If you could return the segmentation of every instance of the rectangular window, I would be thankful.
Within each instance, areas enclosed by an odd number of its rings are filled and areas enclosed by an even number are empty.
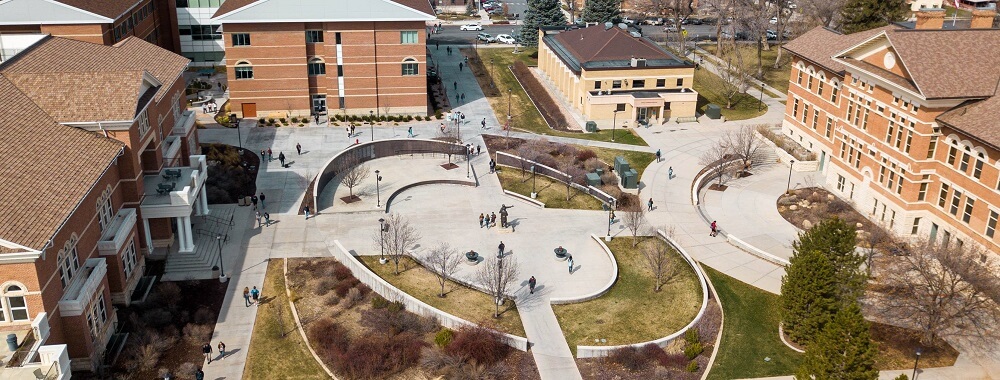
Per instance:
[[[915,217],[917,218],[914,218],[911,230],[911,235],[916,235],[918,232],[919,227],[921,219],[920,217]]]
[[[682,78],[678,78],[676,81],[676,87],[682,87],[684,86],[684,82]]]
[[[837,187],[838,191],[843,192],[845,187],[845,177],[838,175],[837,183]]]
[[[807,84],[806,85],[807,90],[812,90],[813,79],[810,75],[810,77],[806,79]]]
[[[885,142],[887,143],[891,143],[891,139],[894,131],[894,123],[890,121],[888,125],[887,133],[885,137]]]
[[[24,296],[9,296],[6,297],[8,305],[10,309],[10,313],[12,321],[26,321],[30,320],[27,304]]]
[[[950,165],[954,165],[956,158],[957,152],[957,148],[953,147],[950,147],[949,150],[947,159],[947,163]]]
[[[233,42],[233,46],[250,46],[251,42],[250,33],[233,33],[232,36]]]
[[[822,97],[824,88],[824,83],[821,79],[818,83],[817,92],[818,96]]]
[[[87,320],[93,338],[97,339],[107,319],[105,299],[103,293],[100,293],[97,299],[94,300],[88,313],[87,314]]]
[[[132,243],[126,246],[126,247],[122,254],[122,260],[123,268],[126,278],[130,278],[137,261],[136,252],[135,242],[133,240]]]
[[[799,103],[799,99],[798,98],[794,98],[793,103],[793,107],[792,114],[793,118],[797,118],[798,114]]]
[[[960,169],[963,173],[967,172],[969,166],[970,156],[968,153],[963,153],[961,160],[960,167]]]
[[[921,183],[920,186],[918,194],[918,201],[923,201],[925,200],[928,187],[929,183]]]
[[[324,41],[323,36],[324,32],[321,30],[305,30],[306,38],[306,43],[321,43]]]
[[[800,85],[802,84],[803,78],[803,72],[800,70],[798,70],[797,77],[797,84]]]
[[[112,221],[114,216],[111,197],[109,195],[108,198],[100,201],[97,212],[99,218],[99,222],[101,231],[104,231]]]
[[[904,151],[905,153],[909,153],[910,151],[913,133],[913,131],[908,130],[907,132],[907,136]]]
[[[665,87],[665,79],[657,79],[656,82],[656,86],[657,88],[661,88]]]
[[[618,89],[622,87],[622,81],[620,80],[613,80],[612,83],[612,88],[614,89]]]
[[[975,200],[971,198],[967,198],[962,219],[964,223],[969,223],[971,219],[971,216],[974,210]]]
[[[616,104],[616,107],[615,112],[623,112],[625,111],[626,105],[623,103],[618,103],[620,104]]]
[[[819,111],[816,112],[813,112],[812,125],[812,129],[817,131],[818,125]]]
[[[828,116],[826,120],[826,127],[825,136],[830,139],[832,132],[833,128],[832,124],[833,120],[832,117]]]
[[[973,173],[973,177],[977,179],[980,179],[982,174],[983,165],[984,165],[983,161],[979,159],[977,159],[974,168]]]
[[[864,115],[862,121],[862,128],[863,130],[867,130],[867,124],[868,122],[869,110],[867,109],[864,110]]]
[[[955,190],[952,195],[952,200],[949,212],[953,215],[957,215],[961,201],[962,195],[962,191]]]
[[[417,31],[401,31],[401,44],[417,44],[419,36]]]
[[[803,125],[805,125],[808,117],[810,105],[808,104],[804,104],[803,108],[803,112],[801,121]]]
[[[897,131],[897,132],[895,144],[895,148],[899,149],[903,141],[903,133],[904,131],[902,125]]]
[[[343,77],[344,75],[344,69],[343,65],[338,65],[337,68],[337,74],[339,77]]]
[[[253,66],[236,66],[235,69],[235,79],[254,79],[253,70]]]
[[[339,32],[335,32],[335,44],[339,45],[342,44],[341,33]]]
[[[402,75],[407,76],[419,75],[418,74],[418,63],[403,63],[402,66]]]
[[[942,184],[940,190],[938,206],[944,209],[947,199],[948,192],[950,187],[946,184]]]
[[[645,88],[645,80],[633,80],[632,83],[632,87],[635,88]]]
[[[937,136],[931,136],[928,149],[927,156],[926,158],[929,159],[933,158],[936,148]]]
[[[987,224],[986,233],[987,237],[993,238],[995,234],[998,219],[1000,219],[1000,215],[996,211],[990,210],[990,216]]]
[[[596,90],[600,90],[601,88],[601,81],[595,81],[594,84],[594,89]]]
[[[190,5],[188,5],[188,0],[176,0],[176,7],[179,8],[186,8]]]
[[[836,103],[839,91],[839,87],[835,85],[832,89],[830,101]]]
[[[78,251],[75,242],[73,247],[70,251],[64,252],[59,260],[60,272],[60,280],[64,289],[68,286],[79,266],[78,259]]]
[[[319,62],[312,62],[308,63],[308,75],[313,76],[320,76],[326,74],[326,64],[321,61]]]

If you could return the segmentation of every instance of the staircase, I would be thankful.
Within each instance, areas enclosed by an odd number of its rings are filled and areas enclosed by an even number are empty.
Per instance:
[[[230,232],[234,225],[233,218],[236,205],[213,205],[211,215],[199,216],[192,216],[192,228],[194,235],[195,251],[190,253],[172,252],[168,254],[165,266],[165,277],[175,277],[179,274],[183,279],[185,272],[198,272],[202,275],[192,277],[203,277],[203,272],[210,272],[213,266],[219,265],[219,253],[220,247],[217,237],[221,236],[223,247],[231,242],[229,238]]]

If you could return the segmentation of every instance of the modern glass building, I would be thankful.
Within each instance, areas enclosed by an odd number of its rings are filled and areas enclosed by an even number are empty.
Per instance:
[[[184,57],[191,59],[191,66],[210,66],[224,64],[225,55],[222,31],[222,25],[211,23],[211,17],[226,0],[176,0],[178,29],[180,37],[181,53]]]

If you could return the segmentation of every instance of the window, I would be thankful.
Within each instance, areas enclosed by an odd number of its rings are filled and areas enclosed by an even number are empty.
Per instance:
[[[594,84],[594,89],[596,90],[600,90],[601,88],[601,81],[595,81]]]
[[[138,124],[138,128],[139,136],[142,137],[148,132],[150,128],[147,110],[143,110],[143,111],[137,118]]]
[[[188,0],[176,0],[176,7],[179,8],[186,8],[190,5],[188,5]]]
[[[827,138],[830,138],[832,133],[833,127],[832,123],[833,121],[832,117],[828,116],[826,120],[826,132],[825,134]]]
[[[414,58],[408,58],[403,61],[402,66],[402,75],[407,76],[411,76],[418,75],[418,64]]]
[[[810,77],[806,79],[806,86],[807,90],[812,90],[813,84],[813,78],[810,74]]]
[[[101,231],[104,231],[112,221],[113,217],[114,217],[111,196],[110,185],[102,194],[97,203],[97,212]]]
[[[322,59],[318,58],[311,58],[308,64],[308,76],[317,76],[326,75],[326,64]]]
[[[907,132],[907,136],[905,145],[904,152],[909,153],[910,151],[913,133],[913,131],[908,130]]]
[[[249,62],[243,61],[239,61],[241,62],[237,62],[235,69],[235,77],[237,80],[242,79],[253,79],[254,77],[253,68]]]
[[[948,155],[947,162],[950,165],[954,165],[956,158],[957,150],[958,149],[954,147],[950,147]]]
[[[632,88],[645,88],[645,80],[633,80],[632,83]]]
[[[947,195],[949,190],[949,186],[946,184],[942,184],[940,190],[938,206],[942,208],[945,207],[945,206],[947,199]]]
[[[928,149],[927,156],[926,158],[929,159],[933,158],[936,148],[936,144],[938,137],[939,136],[931,136]]]
[[[323,30],[306,30],[306,43],[321,43],[324,41],[323,34]]]
[[[793,111],[792,109],[793,118],[797,118],[798,114],[799,103],[799,99],[797,98],[796,97],[793,101]]]
[[[832,89],[830,101],[836,103],[839,91],[839,85],[835,84]]]
[[[891,141],[895,126],[893,122],[889,120],[888,124],[887,133],[885,139],[886,144],[891,142]]]
[[[953,215],[957,215],[961,201],[962,195],[962,191],[955,190],[952,195],[952,201],[949,212]]]
[[[972,214],[974,209],[975,200],[971,198],[967,198],[962,219],[964,223],[969,223]]]
[[[10,285],[4,290],[5,292],[4,296],[6,305],[9,311],[10,320],[14,322],[30,320],[26,301],[24,296],[25,291],[20,285]]]
[[[676,87],[682,87],[684,86],[684,82],[682,78],[678,78],[676,81]]]
[[[988,237],[993,238],[995,234],[997,223],[997,221],[1000,216],[996,211],[990,210],[990,215],[989,220],[987,224],[986,232],[985,232]]]
[[[339,44],[338,45],[342,44],[341,34],[340,32],[336,32],[335,35],[335,44]]]
[[[818,126],[819,113],[818,111],[814,111],[813,113],[812,122],[812,129],[817,130]]]
[[[250,33],[233,33],[232,36],[233,42],[233,46],[250,46],[251,44]]]
[[[136,252],[135,241],[133,240],[131,244],[127,245],[125,249],[122,254],[122,262],[124,271],[126,278],[130,278],[137,261]]]
[[[804,104],[803,108],[803,112],[801,121],[804,126],[806,124],[810,106],[809,104]]]
[[[963,173],[967,172],[969,166],[970,156],[968,153],[963,153],[961,160],[960,167],[960,169]]]
[[[401,44],[418,44],[418,31],[401,31]]]
[[[843,192],[845,187],[845,177],[838,175],[837,184],[837,190],[841,192]]]
[[[620,104],[616,104],[616,107],[615,112],[624,112],[626,107],[624,106],[627,106],[623,103],[618,103]]]
[[[924,201],[926,197],[926,193],[928,188],[929,183],[921,183],[920,186],[918,194],[918,201]]]
[[[919,227],[921,219],[920,217],[915,217],[917,218],[914,218],[911,230],[911,235],[916,235],[918,232]]]
[[[344,69],[343,65],[337,65],[337,73],[338,77],[343,77],[344,75]]]
[[[984,165],[983,161],[979,159],[977,159],[974,168],[973,173],[973,177],[977,179],[980,179],[982,174],[983,165]]]
[[[68,286],[79,266],[78,259],[78,253],[76,245],[76,236],[67,241],[63,249],[58,256],[58,262],[60,273],[60,279],[62,286],[64,289]]]
[[[801,85],[803,80],[803,71],[800,69],[799,68],[797,75],[797,81],[796,79],[797,84]]]
[[[657,79],[656,82],[656,87],[661,88],[665,87],[665,79]]]
[[[102,328],[105,324],[107,319],[107,310],[103,292],[98,294],[98,296],[92,303],[90,309],[87,314],[88,325],[93,338],[97,340]]]
[[[818,81],[817,94],[821,97],[822,97],[824,88],[824,83],[822,79],[822,78]]]
[[[612,87],[613,89],[617,89],[622,87],[622,81],[620,80],[616,80],[612,81]]]

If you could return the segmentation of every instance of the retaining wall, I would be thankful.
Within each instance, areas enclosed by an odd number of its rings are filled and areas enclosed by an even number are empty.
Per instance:
[[[588,301],[599,297],[607,293],[617,280],[619,273],[617,262],[613,254],[600,238],[595,235],[590,236],[600,245],[602,249],[609,257],[612,267],[613,277],[602,288],[592,293],[577,297],[554,298],[550,298],[550,304],[568,304]]]
[[[500,165],[517,168],[526,171],[530,170],[531,165],[535,165],[535,173],[541,175],[545,176],[583,192],[589,194],[608,206],[615,204],[616,200],[614,197],[595,187],[591,186],[585,186],[571,182],[569,174],[539,163],[512,154],[501,152],[496,152],[495,162]]]

